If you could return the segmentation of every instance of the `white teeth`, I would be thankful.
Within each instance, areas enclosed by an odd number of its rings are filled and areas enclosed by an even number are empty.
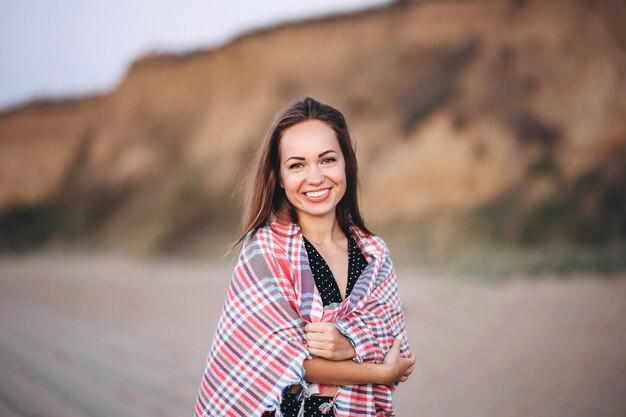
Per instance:
[[[320,197],[328,193],[329,189],[325,189],[320,191],[314,192],[310,192],[304,193],[308,196],[313,198]]]

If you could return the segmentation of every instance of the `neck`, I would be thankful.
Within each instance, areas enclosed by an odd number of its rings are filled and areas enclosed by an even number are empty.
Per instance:
[[[325,243],[341,239],[344,235],[338,222],[335,215],[325,217],[307,217],[301,216],[298,220],[302,233],[307,239],[316,243]]]

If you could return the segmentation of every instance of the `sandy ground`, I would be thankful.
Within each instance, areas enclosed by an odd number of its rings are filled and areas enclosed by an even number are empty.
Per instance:
[[[113,256],[56,256],[0,258],[0,416],[74,417],[87,416],[191,416],[201,374],[230,276],[230,265],[173,261],[149,262]],[[515,416],[626,416],[626,277],[611,279],[520,279],[498,284],[482,284],[432,277],[398,268],[399,287],[406,314],[411,345],[417,356],[417,368],[410,380],[399,387],[394,398],[398,416],[448,417]]]

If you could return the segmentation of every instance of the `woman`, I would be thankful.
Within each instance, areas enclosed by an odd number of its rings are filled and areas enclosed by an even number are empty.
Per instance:
[[[358,207],[357,196],[357,163],[344,117],[338,110],[308,97],[289,105],[276,116],[265,138],[249,183],[244,222],[244,233],[237,243],[243,244],[208,357],[195,408],[195,416],[394,416],[391,395],[399,381],[405,381],[412,372],[415,359],[409,350],[394,270],[385,243],[366,228]]]

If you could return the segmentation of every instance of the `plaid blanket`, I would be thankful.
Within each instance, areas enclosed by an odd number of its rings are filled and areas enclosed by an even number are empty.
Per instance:
[[[349,295],[343,302],[330,304],[324,307],[310,268],[298,224],[274,222],[245,237],[233,275],[205,367],[195,407],[194,417],[215,416],[260,417],[264,411],[276,410],[276,417],[281,417],[280,405],[284,389],[292,385],[301,385],[300,398],[322,392],[328,386],[305,381],[303,361],[312,358],[307,349],[304,326],[310,322],[332,322],[354,345],[356,353],[355,362],[381,363],[396,336],[402,336],[401,354],[408,356],[409,348],[393,265],[387,248],[383,240],[353,227],[351,232],[368,262]],[[333,409],[336,416],[393,416],[392,393],[397,384],[390,386],[376,384],[340,386],[332,401],[325,404],[322,411],[327,412]]]

